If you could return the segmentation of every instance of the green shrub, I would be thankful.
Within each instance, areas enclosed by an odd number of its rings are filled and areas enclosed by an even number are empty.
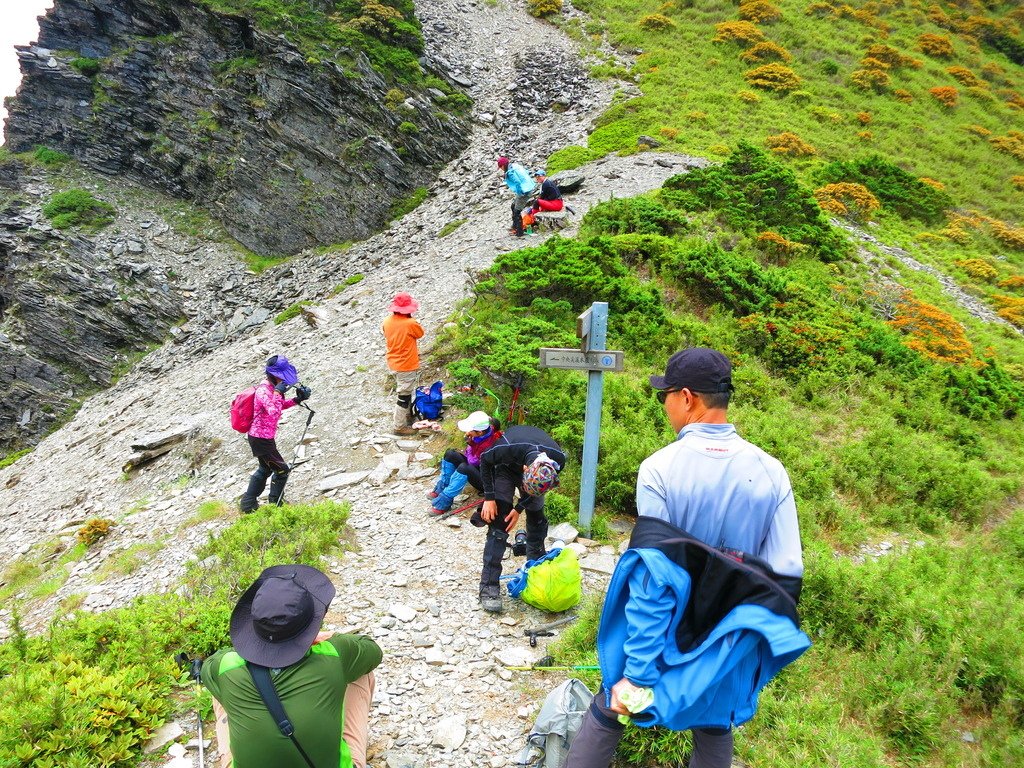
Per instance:
[[[92,77],[99,73],[101,66],[101,62],[96,59],[85,57],[78,57],[71,60],[70,66],[83,75],[87,77]]]
[[[72,227],[83,227],[93,230],[100,229],[113,221],[116,210],[112,205],[96,198],[86,189],[71,189],[53,195],[48,203],[43,206],[43,212],[51,221],[54,227],[61,229]]]
[[[703,243],[676,249],[673,275],[677,282],[707,304],[721,304],[737,315],[745,315],[764,310],[774,303],[783,300],[785,296],[785,283],[782,277],[767,272],[752,258],[724,251],[717,243]]]
[[[396,201],[391,208],[390,216],[392,220],[399,219],[419,206],[428,196],[430,191],[425,187],[419,187],[412,191],[406,198]]]
[[[829,225],[809,190],[800,185],[792,171],[750,143],[740,142],[737,148],[722,165],[711,166],[670,178],[663,187],[662,198],[666,203],[685,209],[712,209],[720,211],[731,226],[748,233],[771,230],[790,240],[810,245],[824,261],[836,261],[850,251],[845,239]]]
[[[348,507],[328,501],[315,504],[267,508],[258,515],[244,517],[199,549],[199,560],[210,558],[218,564],[204,567],[195,560],[188,562],[183,592],[143,597],[129,607],[100,614],[80,613],[53,621],[47,636],[27,638],[16,625],[13,639],[0,645],[0,765],[65,766],[69,768],[137,765],[143,742],[174,713],[184,679],[172,656],[180,650],[191,656],[206,656],[229,643],[228,626],[231,610],[239,595],[267,565],[298,562],[321,567],[320,556],[336,550],[348,515]]]
[[[27,448],[19,451],[15,451],[0,458],[0,470],[11,465],[19,459],[31,453],[33,449],[31,448]]]
[[[279,325],[297,316],[301,313],[303,307],[314,304],[315,303],[307,299],[296,303],[290,306],[280,313],[274,318],[274,324]]]
[[[554,152],[547,158],[546,169],[552,174],[564,170],[574,169],[600,157],[600,154],[588,148],[575,145],[570,145]]]
[[[53,168],[62,166],[71,160],[71,156],[59,151],[40,145],[34,149],[33,158],[39,163],[47,167]]]
[[[600,203],[589,210],[581,223],[581,233],[594,233],[614,235],[637,234],[670,235],[687,231],[688,226],[685,216],[680,211],[667,209],[661,202],[653,198],[641,196],[642,197],[614,199]]]
[[[851,182],[864,185],[886,207],[907,218],[913,218],[932,224],[944,221],[945,211],[953,206],[953,201],[948,193],[924,182],[900,168],[889,160],[877,155],[850,161],[835,161],[824,167],[817,176],[824,183]]]

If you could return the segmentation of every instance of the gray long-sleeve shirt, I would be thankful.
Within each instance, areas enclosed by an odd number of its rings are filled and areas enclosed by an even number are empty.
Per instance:
[[[681,430],[676,441],[654,453],[640,465],[637,483],[637,505],[639,514],[662,518],[712,546],[738,550],[764,559],[777,574],[800,577],[803,572],[799,527],[793,494],[787,472],[779,461],[759,448],[739,437],[732,424],[701,424],[689,424]]]

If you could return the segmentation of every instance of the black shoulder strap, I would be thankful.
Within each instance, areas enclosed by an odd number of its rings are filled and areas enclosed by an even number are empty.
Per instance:
[[[294,735],[294,728],[287,716],[272,681],[269,668],[246,662],[247,668],[260,695],[281,733],[291,740],[305,761],[309,768],[315,768],[313,763]]]

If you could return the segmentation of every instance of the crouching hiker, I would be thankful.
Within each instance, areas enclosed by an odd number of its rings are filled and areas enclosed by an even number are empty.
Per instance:
[[[284,491],[291,468],[281,455],[276,445],[275,437],[282,412],[303,402],[311,396],[310,388],[298,385],[294,398],[285,399],[284,394],[289,388],[298,384],[298,377],[295,367],[282,355],[275,355],[268,359],[265,369],[266,380],[257,386],[253,400],[253,418],[247,437],[253,456],[257,459],[259,466],[250,478],[248,486],[240,501],[240,509],[245,515],[254,511],[259,507],[258,500],[266,486],[268,478],[272,478],[268,502],[278,505],[282,503]]]
[[[442,515],[450,510],[456,496],[462,492],[467,482],[479,492],[483,493],[483,485],[479,467],[481,454],[489,448],[501,437],[500,422],[482,411],[476,411],[457,423],[458,429],[465,433],[466,444],[465,453],[451,448],[445,452],[441,465],[441,474],[434,488],[428,495],[433,501],[431,513],[435,515]]]
[[[481,508],[470,520],[477,527],[488,526],[483,556],[479,595],[482,608],[490,612],[502,612],[500,585],[503,558],[509,533],[515,530],[521,511],[526,513],[526,532],[527,560],[537,559],[545,555],[545,541],[548,530],[548,521],[544,513],[544,494],[558,485],[558,474],[565,465],[566,455],[551,436],[537,427],[523,425],[510,427],[481,455],[480,468],[485,500]],[[516,491],[520,499],[514,506]]]
[[[316,569],[306,565],[279,565],[266,569],[241,597],[231,615],[230,634],[233,648],[219,650],[202,664],[201,680],[213,696],[221,768],[307,768],[311,766],[339,766],[343,768],[365,768],[369,710],[375,683],[373,670],[382,662],[382,651],[370,637],[319,631],[322,621],[336,591],[329,578]],[[283,734],[266,702],[280,707],[295,730],[290,738]]]

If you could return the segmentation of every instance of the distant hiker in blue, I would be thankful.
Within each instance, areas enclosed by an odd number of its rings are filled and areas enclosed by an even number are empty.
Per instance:
[[[522,217],[522,212],[530,205],[532,193],[536,186],[528,171],[521,165],[517,163],[511,163],[507,157],[499,157],[497,163],[506,184],[516,196],[512,204],[512,228],[509,233],[517,237],[523,237],[524,233]]]
[[[649,378],[678,438],[642,462],[637,479],[638,519],[627,551],[622,555],[610,582],[598,630],[598,654],[604,682],[572,744],[565,768],[608,768],[628,719],[643,727],[658,725],[674,730],[693,730],[693,748],[688,768],[730,768],[733,754],[732,726],[748,721],[755,714],[759,690],[781,669],[801,655],[811,644],[799,627],[796,605],[804,572],[795,502],[787,473],[778,460],[739,437],[725,415],[732,390],[731,365],[723,354],[707,348],[690,348],[671,356],[664,375]]]

